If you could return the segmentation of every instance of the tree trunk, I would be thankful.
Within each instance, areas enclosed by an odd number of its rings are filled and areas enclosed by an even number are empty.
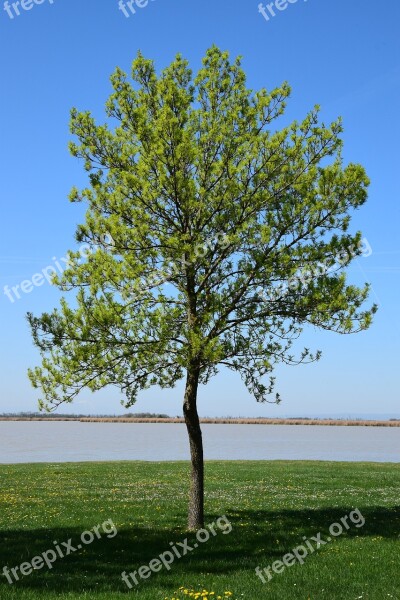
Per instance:
[[[197,394],[199,378],[199,365],[193,364],[188,369],[183,409],[185,421],[189,437],[191,460],[191,476],[188,519],[188,526],[190,530],[196,530],[204,527],[204,473],[203,450],[202,436],[197,409]]]

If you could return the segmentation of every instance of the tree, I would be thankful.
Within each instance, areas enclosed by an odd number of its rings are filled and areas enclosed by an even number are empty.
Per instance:
[[[228,54],[214,46],[208,50],[196,78],[180,54],[158,77],[153,63],[139,53],[132,66],[132,82],[118,67],[111,78],[113,92],[106,104],[107,124],[98,126],[89,112],[71,111],[71,131],[80,143],[70,143],[71,155],[83,159],[91,184],[81,192],[74,188],[69,199],[88,203],[85,222],[77,228],[76,240],[90,245],[84,261],[77,252],[70,252],[68,268],[53,280],[63,292],[78,289],[72,308],[63,297],[60,308],[37,317],[28,314],[33,338],[42,355],[42,366],[28,372],[34,387],[42,389],[41,408],[53,409],[63,402],[70,402],[85,387],[95,391],[109,385],[117,385],[126,397],[125,406],[132,406],[139,391],[151,386],[172,387],[186,374],[183,410],[189,438],[192,463],[188,526],[193,530],[203,525],[204,470],[202,438],[197,406],[198,384],[206,384],[221,364],[238,372],[257,401],[266,401],[274,389],[273,367],[278,361],[293,364],[317,360],[321,354],[304,349],[296,358],[290,348],[306,324],[346,334],[368,328],[376,308],[363,309],[369,286],[359,288],[346,283],[345,267],[361,252],[361,233],[349,233],[350,213],[366,202],[368,179],[361,165],[342,166],[341,120],[327,126],[319,123],[318,106],[301,121],[277,130],[273,122],[283,114],[290,89],[286,83],[274,90],[249,91],[240,58],[231,62]]]

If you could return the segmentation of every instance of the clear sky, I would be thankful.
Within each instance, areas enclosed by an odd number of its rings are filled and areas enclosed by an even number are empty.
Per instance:
[[[128,17],[118,7],[118,0],[44,0],[38,5],[31,0],[5,10],[0,0],[1,72],[1,163],[0,310],[1,341],[0,412],[36,410],[37,392],[31,389],[25,372],[39,361],[25,318],[26,311],[38,313],[56,306],[59,293],[46,284],[11,300],[4,293],[4,287],[18,285],[63,256],[72,246],[76,224],[82,220],[84,206],[70,204],[66,196],[73,185],[83,186],[86,181],[82,164],[67,153],[69,108],[90,109],[100,121],[105,101],[110,91],[109,76],[117,65],[128,71],[138,49],[155,60],[158,68],[166,66],[180,51],[196,71],[207,48],[214,43],[235,55],[242,54],[250,88],[273,88],[287,79],[293,90],[286,117],[300,119],[316,102],[322,106],[322,119],[327,122],[342,114],[344,121],[345,160],[364,164],[372,181],[368,203],[354,215],[353,224],[364,233],[372,249],[372,256],[356,260],[349,277],[354,283],[372,282],[373,299],[381,306],[370,331],[351,336],[305,331],[304,344],[324,351],[322,360],[314,365],[277,369],[277,387],[284,399],[280,406],[258,404],[249,396],[238,375],[224,372],[200,390],[200,414],[214,416],[231,415],[258,416],[333,414],[374,414],[399,415],[400,331],[399,301],[400,251],[399,105],[400,89],[400,5],[399,0],[311,0],[288,3],[284,10],[273,9],[275,16],[267,12],[268,21],[258,10],[258,0],[151,0],[134,14],[125,6]],[[161,411],[172,415],[181,414],[182,386],[166,392],[153,388],[140,396],[135,411]],[[83,393],[77,402],[61,410],[91,413],[120,413],[119,392],[111,389],[97,394]]]

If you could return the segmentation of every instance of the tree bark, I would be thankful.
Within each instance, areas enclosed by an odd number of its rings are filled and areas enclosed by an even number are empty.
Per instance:
[[[200,370],[198,364],[191,364],[188,369],[183,408],[184,416],[189,438],[191,458],[191,475],[188,518],[188,526],[190,530],[196,530],[204,527],[204,468],[202,434],[197,409],[197,394]]]

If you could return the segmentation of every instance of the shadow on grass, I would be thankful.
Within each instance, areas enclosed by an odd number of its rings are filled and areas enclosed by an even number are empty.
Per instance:
[[[266,562],[270,562],[302,543],[303,536],[311,537],[320,532],[324,540],[328,534],[329,526],[351,512],[355,507],[310,510],[254,511],[245,510],[228,516],[233,528],[229,535],[216,528],[217,535],[173,563],[171,571],[163,569],[146,580],[138,580],[149,589],[162,586],[164,590],[175,589],[178,582],[191,575],[197,577],[205,573],[214,575],[230,573],[247,568],[252,570],[257,566],[261,552]],[[34,590],[45,589],[54,593],[93,591],[131,593],[121,579],[121,572],[132,572],[170,549],[170,542],[182,542],[187,536],[190,547],[196,541],[194,534],[172,529],[158,530],[156,522],[153,528],[127,528],[115,521],[119,533],[112,539],[102,532],[102,537],[63,558],[58,558],[51,569],[43,568],[19,579],[12,587]],[[32,530],[2,530],[0,536],[0,572],[5,564],[10,569],[41,554],[47,550],[54,549],[53,541],[57,540],[60,546],[71,537],[74,548],[79,544],[82,530],[77,528],[49,529],[44,528]],[[400,506],[389,508],[377,507],[359,508],[366,524],[358,528],[349,520],[350,527],[338,540],[343,538],[376,536],[397,539],[400,528]],[[208,515],[206,523],[216,521],[220,515]],[[0,579],[0,586],[8,585],[3,574]]]

